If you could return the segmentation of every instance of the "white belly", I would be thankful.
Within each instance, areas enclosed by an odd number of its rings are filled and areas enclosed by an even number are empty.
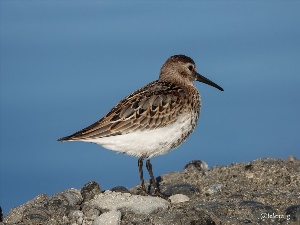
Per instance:
[[[90,142],[98,144],[108,149],[133,156],[140,157],[143,155],[149,158],[158,155],[164,154],[176,147],[178,142],[180,143],[185,140],[181,140],[183,136],[186,137],[185,134],[189,132],[192,128],[190,115],[185,115],[187,116],[182,116],[174,123],[162,128],[159,128],[147,131],[136,131],[132,133],[101,138],[90,139],[82,140],[80,141]]]

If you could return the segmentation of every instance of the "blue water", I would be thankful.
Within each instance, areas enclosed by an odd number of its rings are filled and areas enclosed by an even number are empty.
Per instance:
[[[230,1],[225,3],[216,1],[146,2],[48,1],[1,1],[0,52],[1,97],[0,204],[5,214],[13,207],[21,204],[42,193],[52,194],[73,187],[78,189],[91,180],[97,181],[103,189],[109,189],[120,184],[129,188],[139,183],[136,158],[114,153],[96,145],[85,143],[62,143],[55,141],[60,137],[68,135],[100,119],[120,100],[131,92],[157,78],[161,66],[170,55],[185,54],[195,59],[198,71],[224,88],[224,93],[203,84],[196,84],[202,95],[203,104],[199,123],[195,131],[180,148],[166,155],[151,159],[156,176],[172,171],[179,171],[191,160],[200,159],[206,161],[209,166],[220,165],[253,160],[262,157],[287,158],[290,154],[300,158],[300,69],[299,62],[300,56],[299,1]]]

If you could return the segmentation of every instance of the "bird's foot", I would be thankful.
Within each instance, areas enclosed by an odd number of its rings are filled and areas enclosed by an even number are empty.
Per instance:
[[[167,198],[171,197],[161,192],[157,189],[155,189],[153,196],[159,197],[164,199],[167,200],[169,199]]]
[[[144,196],[148,196],[149,195],[147,191],[146,190],[145,186],[140,186],[138,189],[138,194]]]

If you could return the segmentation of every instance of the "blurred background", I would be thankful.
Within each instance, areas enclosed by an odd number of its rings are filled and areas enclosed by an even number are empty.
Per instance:
[[[206,161],[210,167],[254,160],[262,157],[285,158],[291,155],[300,158],[300,28],[299,1],[165,1],[161,2],[115,1],[1,1],[0,56],[1,93],[0,174],[0,204],[5,214],[13,207],[20,205],[42,193],[50,195],[73,187],[78,189],[91,180],[97,181],[104,190],[120,185],[129,188],[139,183],[137,158],[114,153],[94,144],[76,142],[68,143],[57,142],[58,138],[71,134],[103,117],[116,103],[135,90],[158,78],[160,68],[170,55],[186,54],[196,61],[198,72],[225,88],[223,92],[201,83],[196,84],[202,95],[202,110],[197,128],[187,141],[174,151],[152,159],[153,169],[156,176],[173,171],[181,171],[189,161],[198,159]],[[150,178],[146,172],[145,179]]]

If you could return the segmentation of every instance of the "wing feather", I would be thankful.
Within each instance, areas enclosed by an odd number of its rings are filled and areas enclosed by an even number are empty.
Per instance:
[[[69,136],[59,139],[60,141],[87,139],[99,138],[117,135],[126,134],[138,130],[152,129],[165,126],[176,121],[177,116],[187,110],[189,106],[183,103],[190,97],[188,91],[183,89],[183,88],[171,83],[155,81],[133,93],[124,99],[119,103],[105,116],[100,120],[93,124]]]

